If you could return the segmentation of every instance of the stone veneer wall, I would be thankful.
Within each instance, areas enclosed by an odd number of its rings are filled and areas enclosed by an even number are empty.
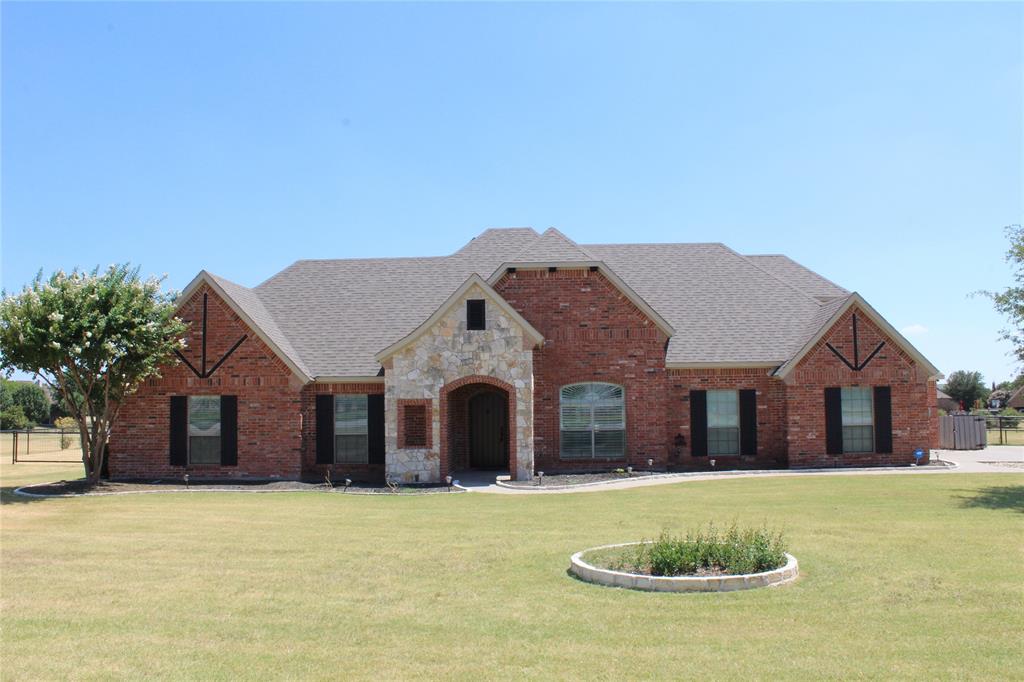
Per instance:
[[[515,471],[511,472],[517,479],[530,478],[533,472],[533,379],[532,348],[520,325],[502,311],[482,288],[474,285],[460,300],[453,304],[442,318],[414,342],[385,361],[385,410],[386,474],[389,479],[404,482],[439,482],[442,475],[441,466],[442,434],[447,433],[441,426],[441,390],[445,385],[464,377],[477,376],[493,377],[515,388]],[[398,400],[430,400],[428,413],[432,438],[429,448],[415,449],[398,448]],[[486,303],[486,330],[470,331],[466,329],[466,299],[484,299]]]

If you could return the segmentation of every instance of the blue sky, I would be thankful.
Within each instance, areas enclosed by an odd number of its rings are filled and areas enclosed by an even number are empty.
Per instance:
[[[4,3],[2,7],[2,285],[19,290],[36,272],[130,260],[181,289],[201,268],[252,286],[298,258],[445,254],[488,226],[554,226],[580,242],[721,241],[744,253],[784,253],[864,296],[944,371],[978,368],[988,380],[1009,378],[1016,371],[1006,345],[995,340],[1003,321],[971,290],[1003,287],[1010,282],[1002,226],[1023,220],[1022,4],[408,4]]]

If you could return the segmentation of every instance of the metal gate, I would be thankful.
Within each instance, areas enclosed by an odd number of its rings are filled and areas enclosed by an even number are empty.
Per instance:
[[[986,422],[984,416],[974,415],[951,415],[940,417],[940,445],[942,449],[964,450],[985,448],[987,444]]]

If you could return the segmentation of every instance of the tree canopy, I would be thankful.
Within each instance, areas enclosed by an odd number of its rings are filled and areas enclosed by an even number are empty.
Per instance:
[[[51,400],[43,389],[31,382],[0,380],[3,385],[2,391],[5,397],[1,400],[5,412],[17,407],[25,418],[27,425],[35,425],[50,422]],[[18,427],[4,427],[8,428],[20,428]]]
[[[947,395],[960,402],[964,409],[971,410],[977,400],[986,400],[989,392],[983,380],[982,374],[977,371],[958,370],[951,373],[942,389]]]
[[[184,323],[174,316],[173,294],[160,292],[160,279],[141,280],[137,269],[126,264],[110,266],[106,271],[55,273],[44,280],[42,273],[18,295],[5,295],[0,304],[0,366],[5,371],[16,369],[38,376],[50,385],[80,426],[85,473],[92,481],[99,477],[109,432],[124,398],[136,390],[144,379],[159,375],[160,367],[172,359],[174,350],[183,345]]]
[[[1000,337],[1011,343],[1014,354],[1020,362],[1024,362],[1024,227],[1018,223],[1004,228],[1011,245],[1005,256],[1006,261],[1013,267],[1013,284],[998,292],[985,291],[977,292],[991,299],[996,310],[1008,319],[1008,326],[1000,331]]]

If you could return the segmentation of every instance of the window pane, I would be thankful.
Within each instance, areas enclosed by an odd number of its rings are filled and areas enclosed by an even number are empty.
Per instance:
[[[624,428],[624,406],[621,402],[611,405],[598,404],[594,406],[593,417],[595,429],[600,430],[620,430]]]
[[[709,428],[726,427],[739,427],[738,404],[738,391],[732,390],[710,390],[706,392],[707,404],[707,416]]]
[[[561,411],[561,427],[564,429],[577,430],[582,429],[589,430],[591,426],[591,408],[587,406],[568,404],[563,404]]]
[[[340,463],[368,463],[368,437],[365,435],[335,435],[335,462]]]
[[[844,453],[850,453],[873,452],[874,448],[873,443],[873,426],[843,426],[843,449]]]
[[[622,429],[617,431],[599,431],[594,433],[594,453],[595,457],[619,457],[624,456],[625,444],[625,433]]]
[[[569,458],[590,458],[592,455],[592,432],[588,431],[561,431],[561,451],[562,457]]]
[[[220,396],[192,396],[188,398],[189,418],[189,434],[196,436],[220,436]]]
[[[367,434],[368,414],[368,400],[366,395],[340,395],[335,397],[335,435],[363,435]]]
[[[873,424],[872,391],[871,387],[845,387],[841,389],[842,421],[843,426],[869,426]]]
[[[739,454],[739,428],[728,427],[726,428],[708,428],[708,455],[735,455]]]
[[[220,450],[221,437],[190,436],[189,441],[189,455],[190,463],[194,465],[219,464],[221,455]]]

